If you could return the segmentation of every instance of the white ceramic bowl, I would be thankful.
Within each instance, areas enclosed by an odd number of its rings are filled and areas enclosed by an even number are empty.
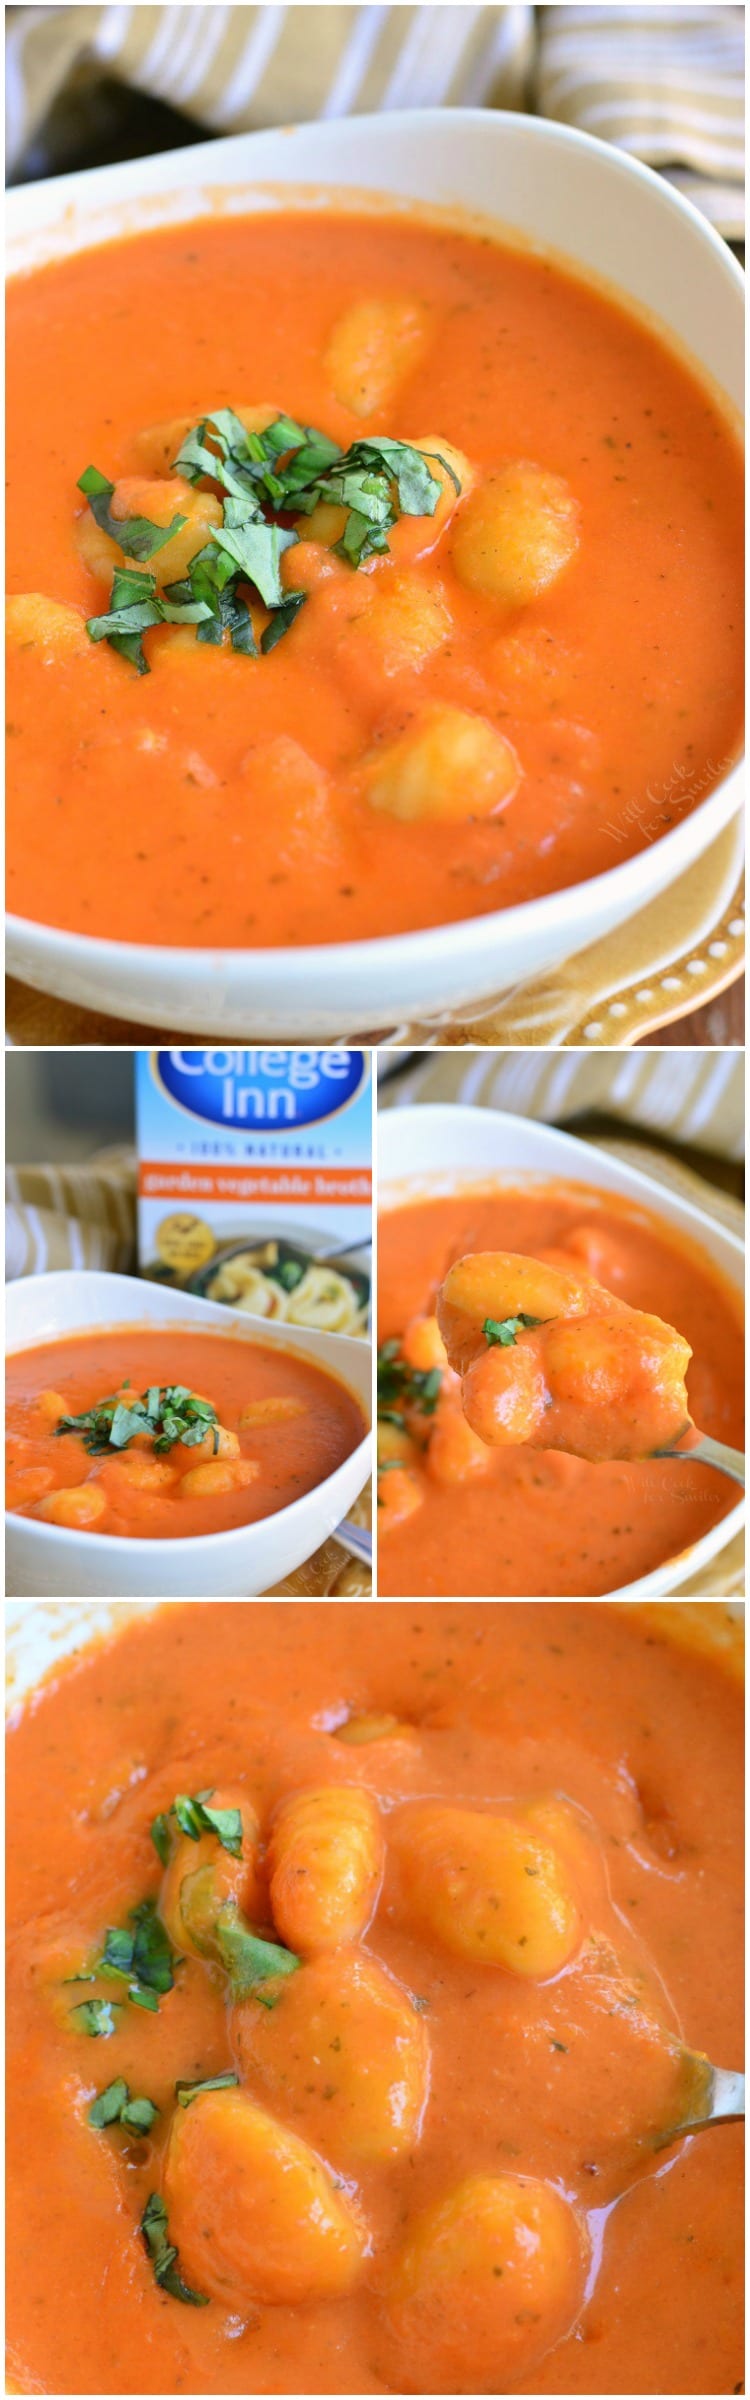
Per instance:
[[[742,406],[744,317],[742,276],[728,250],[703,219],[654,173],[615,149],[565,127],[525,116],[448,108],[353,119],[235,138],[14,190],[7,200],[10,264],[25,269],[120,233],[210,213],[217,205],[247,212],[281,204],[324,205],[327,197],[392,207],[412,203],[491,220],[504,238],[556,253],[578,272],[604,281],[661,329],[718,388],[735,418]],[[501,912],[415,934],[299,950],[194,951],[98,940],[11,918],[6,959],[9,970],[43,991],[130,1019],[209,1036],[318,1040],[468,1003],[553,968],[652,900],[698,858],[740,808],[743,791],[738,767],[672,831],[635,857],[580,885]]]
[[[513,1184],[562,1179],[616,1194],[646,1209],[697,1243],[741,1300],[744,1292],[744,1250],[741,1241],[698,1207],[613,1156],[553,1128],[490,1109],[428,1104],[387,1110],[380,1116],[378,1134],[379,1204],[381,1211],[402,1204],[406,1198],[433,1197],[476,1183],[507,1180]],[[711,1563],[744,1524],[744,1498],[698,1541],[665,1562],[659,1569],[613,1594],[612,1598],[663,1596]]]
[[[259,1522],[199,1537],[155,1540],[78,1532],[8,1512],[6,1516],[6,1591],[13,1596],[172,1596],[180,1598],[249,1597],[263,1593],[301,1565],[345,1517],[370,1473],[370,1433],[338,1469],[301,1498]],[[370,1345],[359,1339],[320,1333],[238,1317],[223,1306],[129,1278],[105,1273],[70,1271],[23,1279],[8,1287],[6,1298],[6,1348],[10,1353],[70,1333],[102,1326],[167,1322],[197,1329],[216,1325],[226,1339],[280,1348],[313,1361],[357,1396],[370,1426],[372,1370]]]

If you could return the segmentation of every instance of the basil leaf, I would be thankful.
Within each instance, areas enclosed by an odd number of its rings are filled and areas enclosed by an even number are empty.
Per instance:
[[[188,2107],[195,2098],[204,2091],[212,2091],[239,2086],[239,2077],[235,2072],[229,2071],[217,2076],[194,2082],[178,2080],[175,2086],[175,2094],[179,2105],[184,2108]]]
[[[168,1865],[171,1853],[171,1835],[167,1813],[161,1813],[153,1820],[150,1830],[151,1838],[158,1856],[163,1867]]]
[[[128,2098],[128,2086],[124,2079],[119,2078],[114,2081],[91,2103],[88,2113],[88,2122],[97,2129],[103,2128],[111,2123],[119,2120],[122,2109]]]
[[[120,2005],[103,1999],[94,1998],[78,2004],[70,2011],[71,2022],[75,2024],[77,2029],[93,2038],[108,2038],[116,2031],[115,2010]]]
[[[227,1909],[216,1919],[215,1936],[221,1962],[228,1974],[233,1998],[240,1999],[254,1992],[258,1998],[263,1999],[263,1992],[257,1988],[266,1981],[292,1973],[301,1963],[295,1954],[251,1932],[238,1911]],[[274,2005],[273,2000],[266,2000],[265,2005]]]
[[[203,1833],[214,1833],[225,1850],[238,1859],[242,1854],[242,1821],[240,1809],[215,1810],[208,1806],[204,1796],[177,1795],[173,1804],[173,1812],[180,1828],[191,1840],[198,1841]]]
[[[488,1317],[484,1322],[482,1329],[488,1345],[513,1346],[518,1334],[525,1329],[533,1328],[546,1321],[522,1312],[515,1316],[509,1317],[501,1322]]]
[[[173,1965],[174,1955],[166,1930],[157,1913],[154,1900],[147,1900],[132,1912],[131,1921],[135,1928],[133,1947],[133,1968],[139,1983],[158,1993],[165,1993],[173,1987],[174,1981]]]
[[[250,523],[235,530],[225,527],[212,529],[211,539],[226,559],[233,562],[240,575],[254,585],[267,606],[273,608],[282,604],[286,596],[280,578],[280,558],[285,550],[296,543],[298,536],[292,530],[260,523]]]
[[[208,2296],[194,2292],[183,2282],[177,2267],[178,2252],[175,2246],[169,2243],[167,2210],[163,2201],[158,2193],[152,2193],[147,2201],[140,2224],[140,2231],[143,2237],[157,2283],[172,2296],[184,2303],[200,2307],[208,2305]]]
[[[118,2078],[105,2089],[92,2103],[88,2112],[88,2122],[96,2129],[103,2129],[116,2122],[121,2123],[134,2132],[144,2134],[149,2132],[159,2111],[154,2103],[147,2098],[131,2098],[128,2086],[124,2079]]]
[[[98,527],[115,541],[125,555],[145,562],[163,549],[174,534],[183,528],[187,519],[178,513],[166,528],[160,528],[144,517],[120,519],[112,516],[109,505],[116,486],[91,465],[79,479],[77,487],[86,498]]]
[[[288,593],[282,604],[275,608],[261,637],[260,648],[263,655],[267,655],[287,633],[308,596],[304,591]],[[300,1269],[300,1277],[304,1270]]]

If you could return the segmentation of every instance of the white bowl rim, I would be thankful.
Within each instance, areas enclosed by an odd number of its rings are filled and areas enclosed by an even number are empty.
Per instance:
[[[44,1546],[62,1539],[66,1546],[85,1540],[87,1545],[100,1545],[104,1555],[157,1561],[165,1552],[178,1560],[193,1552],[196,1543],[218,1545],[224,1556],[261,1533],[266,1525],[280,1519],[297,1522],[297,1512],[306,1511],[341,1469],[362,1458],[362,1486],[367,1481],[372,1435],[365,1405],[358,1393],[330,1368],[321,1366],[319,1371],[340,1384],[362,1409],[366,1428],[361,1440],[330,1474],[282,1508],[270,1511],[263,1517],[235,1527],[188,1536],[167,1536],[160,1540],[146,1536],[123,1536],[60,1526],[6,1508],[4,1521],[16,1531],[19,1524],[30,1527]],[[26,1285],[39,1282],[49,1291],[50,1284],[76,1282],[90,1289],[93,1274],[99,1284],[118,1286],[130,1280],[105,1270],[59,1269],[37,1278],[22,1278]],[[235,1311],[233,1327],[225,1327],[238,1341],[255,1339],[255,1346],[263,1346],[263,1336],[253,1336],[249,1320],[240,1321]],[[14,1357],[56,1338],[45,1334],[36,1345],[32,1338],[11,1348],[6,1345],[6,1358]],[[304,1337],[307,1328],[284,1328],[293,1337],[278,1346],[294,1350],[294,1332]],[[202,1302],[196,1295],[179,1295],[199,1310],[216,1304]],[[121,1330],[115,1318],[96,1329],[107,1332]],[[137,1325],[137,1318],[121,1320],[122,1329]],[[367,1340],[361,1344],[363,1353],[372,1350]],[[338,1335],[337,1339],[348,1343],[349,1337]],[[163,1321],[177,1325],[177,1318]]]
[[[520,934],[531,910],[542,931],[569,901],[574,915],[587,894],[591,910],[610,892],[616,879],[626,913],[644,854],[641,850],[604,873],[505,909],[395,935],[371,937],[355,942],[260,948],[187,948],[76,933],[40,920],[7,914],[7,934],[41,957],[53,945],[65,965],[82,956],[91,972],[104,968],[112,954],[130,969],[158,958],[169,979],[188,973],[196,961],[226,969],[265,970],[282,980],[306,961],[315,972],[361,966],[385,974],[408,954],[417,966],[423,951],[438,938],[445,961],[465,954],[467,939],[479,927]],[[449,124],[467,122],[482,140],[506,123],[523,127],[531,141],[589,153],[626,183],[643,182],[677,222],[686,216],[703,238],[725,280],[745,301],[743,273],[728,246],[699,210],[650,166],[583,130],[519,112],[457,107],[399,110],[399,127],[407,131],[439,131],[442,139]],[[282,134],[318,138],[323,149],[331,128],[326,119],[238,134],[86,172],[86,189],[108,190],[123,180],[123,166],[135,168],[134,189],[154,162],[168,156],[186,170],[186,194],[198,165],[214,166],[208,184],[220,183],[222,160]],[[725,814],[714,830],[717,835],[736,808],[726,809],[726,800],[742,770],[741,751],[719,783],[677,825],[646,846],[648,853],[672,859],[674,876],[679,875],[686,828],[711,824],[724,806]],[[45,181],[41,193],[69,205],[82,180],[80,171]],[[383,117],[372,111],[341,121],[382,132]],[[7,228],[12,239],[15,192],[7,194]],[[327,189],[352,192],[352,213],[357,205],[355,188],[331,185]],[[400,194],[383,190],[382,198],[398,204]],[[576,266],[574,254],[559,253],[561,262]]]
[[[446,1121],[446,1130],[453,1130],[458,1120],[475,1123],[478,1117],[493,1126],[507,1126],[527,1137],[530,1125],[535,1136],[550,1136],[550,1148],[563,1147],[575,1160],[590,1161],[590,1147],[582,1138],[537,1119],[529,1120],[516,1113],[478,1104],[413,1101],[383,1112],[379,1127],[379,1142],[383,1121],[408,1117]],[[643,1204],[659,1215],[659,1200],[669,1199],[675,1206],[681,1220],[690,1220],[687,1229],[706,1227],[742,1265],[746,1250],[742,1236],[725,1226],[674,1187],[661,1185],[645,1171],[607,1150],[606,1160],[623,1179],[620,1197],[637,1199],[642,1191]],[[671,1553],[657,1567],[633,1582],[593,1597],[608,1600],[659,1593],[659,1579],[684,1561],[684,1572],[691,1575],[742,1531],[745,1521],[745,1493],[731,1509],[684,1550]],[[574,1179],[607,1199],[607,1187],[593,1185],[584,1175],[567,1177],[540,1166],[527,1170],[503,1166],[488,1159],[485,1167],[475,1166],[462,1171],[449,1165],[437,1172],[454,1180],[456,1188],[504,1181],[512,1187]],[[422,1198],[425,1177],[413,1172],[398,1176],[385,1174],[380,1167],[377,1205],[388,1212],[408,1203],[405,1189],[410,1185]],[[731,1293],[742,1303],[743,1291],[725,1275]],[[723,1269],[711,1260],[709,1264],[722,1277]]]

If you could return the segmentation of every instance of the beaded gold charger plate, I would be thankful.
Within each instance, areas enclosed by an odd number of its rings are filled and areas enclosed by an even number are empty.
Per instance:
[[[447,1045],[575,1047],[626,1047],[718,996],[744,969],[743,820],[735,818],[698,862],[656,901],[555,971],[507,994],[444,1017],[412,1022],[374,1037],[395,1046]]]

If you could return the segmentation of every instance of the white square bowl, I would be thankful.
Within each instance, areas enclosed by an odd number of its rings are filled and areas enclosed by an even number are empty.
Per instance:
[[[6,1515],[6,1591],[12,1596],[221,1598],[259,1596],[300,1566],[344,1519],[370,1473],[370,1432],[331,1475],[291,1504],[254,1523],[200,1536],[162,1540],[79,1532],[8,1511]],[[193,1331],[215,1326],[226,1339],[295,1353],[317,1365],[356,1396],[370,1425],[372,1378],[371,1348],[367,1341],[242,1318],[224,1306],[123,1276],[75,1270],[22,1279],[8,1287],[6,1298],[6,1350],[13,1353],[73,1333],[107,1327],[179,1325]]]
[[[7,200],[10,266],[22,272],[107,238],[228,210],[247,213],[297,204],[428,208],[467,224],[479,220],[503,239],[557,255],[574,273],[604,283],[677,347],[738,419],[743,389],[744,299],[741,273],[720,237],[667,183],[625,154],[574,130],[522,115],[448,108],[365,117],[241,136],[17,189]],[[200,1035],[307,1041],[327,1039],[430,1012],[453,1009],[512,988],[559,964],[644,907],[698,859],[741,807],[741,771],[736,766],[680,824],[638,855],[583,883],[503,911],[434,929],[355,943],[260,951],[168,949],[83,936],[12,917],[8,925],[7,968],[35,987],[95,1009]]]

